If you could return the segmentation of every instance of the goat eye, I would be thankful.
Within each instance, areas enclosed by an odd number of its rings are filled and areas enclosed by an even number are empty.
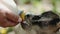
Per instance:
[[[57,19],[55,19],[51,20],[49,24],[52,25],[56,25],[60,20],[58,17]]]

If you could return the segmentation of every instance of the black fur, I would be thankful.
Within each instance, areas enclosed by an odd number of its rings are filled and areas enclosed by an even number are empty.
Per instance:
[[[58,15],[50,11],[48,12],[44,12],[41,16],[39,15],[40,16],[35,16],[33,17],[31,23],[32,21],[32,25],[39,25],[41,27],[48,26],[49,25],[56,26],[56,25],[60,20]],[[52,20],[48,21],[37,21],[43,17],[44,18],[52,18]],[[48,22],[47,24],[45,23]]]

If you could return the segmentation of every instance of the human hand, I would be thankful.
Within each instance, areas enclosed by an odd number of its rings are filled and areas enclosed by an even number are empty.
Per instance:
[[[16,15],[10,11],[0,9],[0,26],[3,27],[10,27],[14,26],[18,24],[18,19],[21,23],[21,19],[18,18],[20,17]]]

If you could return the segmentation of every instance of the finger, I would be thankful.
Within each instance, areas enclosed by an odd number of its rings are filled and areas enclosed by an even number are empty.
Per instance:
[[[5,15],[0,9],[0,26],[6,22],[4,22],[5,16]]]
[[[19,23],[15,22],[9,21],[5,19],[2,24],[1,26],[4,27],[12,27],[17,25]]]
[[[21,17],[20,19],[19,17],[18,22],[21,23],[22,21]]]
[[[7,18],[12,21],[18,22],[19,17],[16,15],[12,13],[6,13],[6,18]]]

